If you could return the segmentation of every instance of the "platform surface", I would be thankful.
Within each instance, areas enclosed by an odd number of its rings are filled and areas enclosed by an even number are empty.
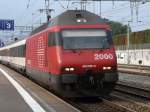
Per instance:
[[[3,74],[4,73],[0,72],[0,111],[3,112],[33,112],[30,108],[25,102],[23,99],[14,87]]]
[[[15,71],[5,66],[0,64],[0,112],[79,112],[81,111],[77,109],[72,106],[54,95],[52,93],[41,87],[32,81],[23,76]],[[29,97],[26,93],[25,96],[25,98],[21,95],[25,93],[23,90],[21,93],[16,88],[8,79],[1,70],[1,69],[6,72],[7,76],[8,75],[20,85],[30,96],[34,102],[30,101],[32,100],[26,101]],[[42,108],[41,110],[37,108],[37,104]]]

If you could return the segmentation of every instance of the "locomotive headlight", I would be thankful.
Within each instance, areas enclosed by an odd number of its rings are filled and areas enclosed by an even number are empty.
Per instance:
[[[74,71],[74,68],[70,68],[70,71]]]
[[[77,22],[80,23],[81,21],[81,19],[77,19]]]
[[[66,69],[65,67],[65,71],[74,71],[75,70],[72,66],[71,68],[67,67]]]
[[[103,67],[103,70],[111,70],[112,67]]]
[[[70,68],[65,68],[65,71],[70,71]]]
[[[87,21],[87,20],[83,18],[79,18],[75,21],[78,23],[82,23],[80,22],[86,23]]]
[[[106,70],[107,68],[108,67],[103,67],[103,70]]]
[[[112,67],[107,67],[108,70],[112,69],[110,68]]]

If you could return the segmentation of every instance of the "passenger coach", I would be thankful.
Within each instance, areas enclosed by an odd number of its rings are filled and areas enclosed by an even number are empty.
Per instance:
[[[4,47],[0,48],[0,59],[1,63],[8,65],[22,72],[25,72],[25,47],[26,39],[19,41],[14,43],[10,45],[8,45]]]

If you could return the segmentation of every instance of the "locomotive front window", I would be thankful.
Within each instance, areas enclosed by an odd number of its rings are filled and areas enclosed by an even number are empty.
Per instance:
[[[108,48],[109,46],[109,44],[107,34],[105,30],[99,29],[78,29],[74,30],[63,30],[62,33],[63,41],[63,45],[64,49],[85,49],[98,48],[96,49],[100,48],[100,49],[104,48]]]

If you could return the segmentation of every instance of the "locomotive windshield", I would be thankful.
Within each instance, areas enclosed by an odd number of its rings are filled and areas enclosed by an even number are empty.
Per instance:
[[[99,49],[108,48],[109,46],[109,44],[107,34],[105,30],[99,29],[76,29],[74,30],[63,30],[62,33],[63,41],[63,45],[64,49],[89,49],[94,48],[98,49],[99,47]]]

